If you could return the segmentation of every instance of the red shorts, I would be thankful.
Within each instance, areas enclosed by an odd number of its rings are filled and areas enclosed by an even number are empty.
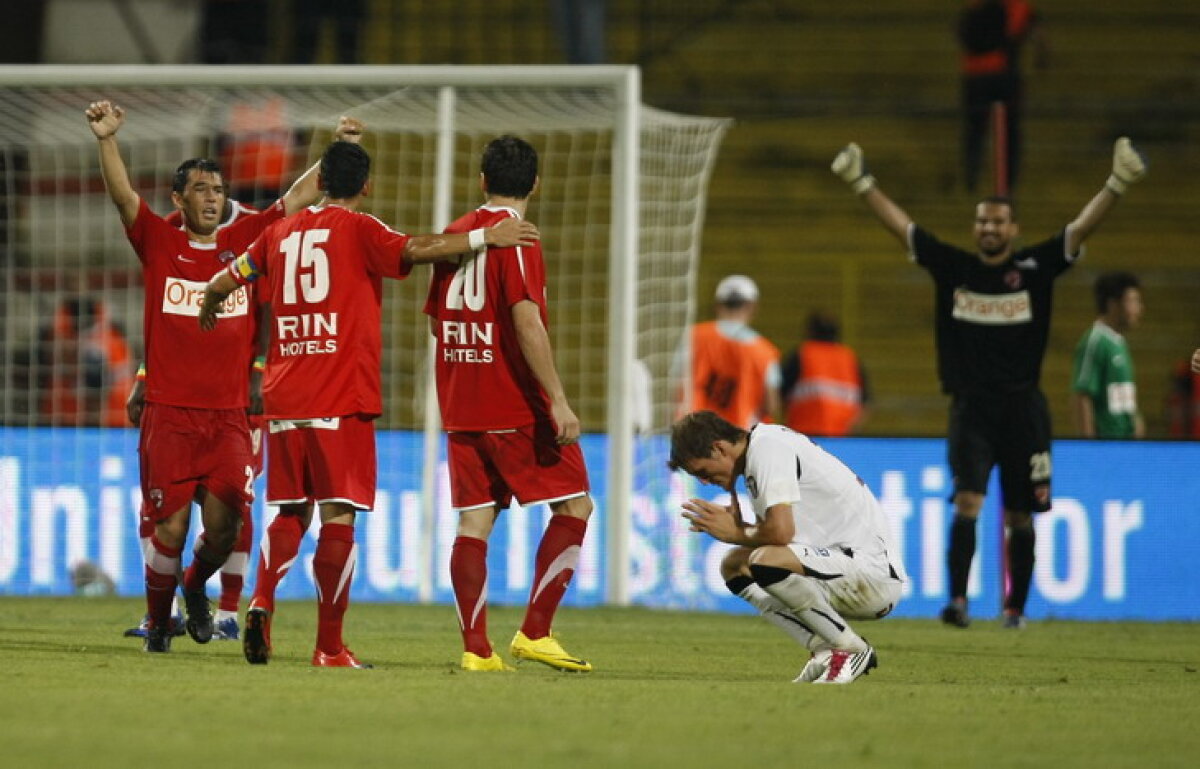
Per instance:
[[[376,489],[376,452],[373,420],[359,415],[338,418],[305,420],[271,420],[268,429],[269,452],[272,458],[267,470],[267,503],[274,505],[286,504],[339,502],[361,510],[373,509]]]
[[[252,466],[256,478],[263,473],[266,441],[267,421],[260,415],[248,415],[247,418],[250,434],[253,459]]]
[[[586,468],[578,443],[562,446],[556,443],[553,433],[543,426],[527,425],[510,431],[496,432],[451,432],[448,436],[449,469],[451,482],[452,507],[458,511],[491,505],[502,509],[508,507],[514,497],[524,506],[557,501],[585,494],[590,490]]]
[[[205,490],[245,517],[253,501],[254,462],[248,425],[244,409],[197,409],[147,402],[141,416],[139,446],[141,486],[143,497],[142,518],[156,521],[162,520],[188,505]]]

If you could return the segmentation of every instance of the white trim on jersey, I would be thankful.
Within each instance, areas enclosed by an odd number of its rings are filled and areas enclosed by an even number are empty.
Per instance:
[[[491,212],[498,212],[502,211],[507,212],[515,218],[519,219],[523,218],[517,210],[508,206],[502,206],[485,204],[480,206],[478,210],[485,210]]]
[[[338,430],[340,425],[340,417],[329,417],[325,418],[285,419],[268,420],[268,429],[271,434],[297,429],[317,429]]]
[[[395,229],[373,215],[363,212],[357,212],[375,221],[390,232],[397,235],[403,236],[407,234]]]

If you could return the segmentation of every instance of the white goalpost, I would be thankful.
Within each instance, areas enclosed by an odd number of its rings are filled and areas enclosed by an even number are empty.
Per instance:
[[[19,456],[15,429],[45,426],[99,427],[105,424],[100,402],[113,372],[89,370],[83,335],[64,343],[62,327],[102,318],[118,327],[134,357],[142,350],[140,271],[101,184],[95,147],[82,115],[89,101],[108,98],[127,108],[128,120],[118,137],[135,187],[157,213],[170,211],[170,173],[184,158],[208,155],[220,160],[234,198],[260,206],[278,195],[328,143],[337,115],[348,114],[365,121],[374,185],[366,210],[405,232],[437,231],[481,202],[477,166],[483,146],[498,134],[513,133],[529,140],[540,152],[542,185],[528,212],[542,232],[546,253],[552,341],[564,383],[587,432],[606,435],[603,479],[593,472],[593,485],[603,490],[605,601],[629,604],[631,510],[641,463],[662,468],[661,439],[674,416],[678,382],[669,381],[672,359],[696,312],[695,281],[708,182],[728,121],[669,113],[641,104],[640,71],[626,66],[552,67],[479,66],[144,67],[0,66],[0,278],[4,287],[0,356],[4,456]],[[439,468],[440,430],[432,388],[428,329],[422,311],[428,274],[417,270],[409,281],[387,282],[384,301],[384,414],[379,426],[420,434],[416,456],[380,456],[420,489],[420,574],[436,572],[438,509],[445,481]],[[51,387],[72,397],[73,412],[56,411]],[[419,599],[434,597],[434,579],[419,578]]]

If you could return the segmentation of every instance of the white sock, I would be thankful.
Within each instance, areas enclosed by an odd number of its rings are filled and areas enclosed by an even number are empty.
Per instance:
[[[811,578],[796,574],[791,575],[764,588],[771,595],[790,608],[799,621],[832,648],[857,652],[865,650],[868,645],[850,627],[846,621],[829,603],[824,594]]]
[[[790,609],[756,583],[751,583],[737,595],[756,608],[764,619],[781,630],[801,646],[813,651],[821,645],[821,639],[800,622]]]

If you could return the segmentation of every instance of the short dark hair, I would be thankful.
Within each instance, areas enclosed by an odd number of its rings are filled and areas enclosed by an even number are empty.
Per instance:
[[[526,198],[531,194],[538,176],[538,158],[536,150],[527,142],[515,136],[505,135],[490,141],[483,152],[481,167],[488,194],[521,199]]]
[[[319,171],[321,176],[322,188],[331,199],[346,199],[355,197],[361,192],[370,175],[370,156],[359,144],[345,141],[334,141],[324,152],[321,158]]]
[[[1112,271],[1100,275],[1094,283],[1094,295],[1098,314],[1105,314],[1109,301],[1120,301],[1128,289],[1140,289],[1140,283],[1137,277],[1130,272],[1122,271]]]
[[[838,342],[840,335],[840,330],[838,322],[832,315],[821,311],[815,311],[808,316],[806,324],[806,337],[816,341],[831,342]]]
[[[746,436],[747,432],[722,418],[712,411],[696,411],[686,415],[674,424],[671,431],[671,451],[668,466],[672,471],[681,469],[691,460],[711,457],[713,444],[720,439],[735,443]]]
[[[206,158],[191,158],[180,164],[175,171],[172,182],[172,190],[177,193],[183,193],[186,187],[190,173],[193,169],[201,173],[208,173],[223,177],[220,167],[216,161]]]
[[[1003,205],[1009,208],[1011,220],[1015,222],[1018,218],[1017,213],[1017,208],[1015,202],[1011,197],[1000,195],[990,195],[979,200],[977,205],[989,204],[996,205]]]

